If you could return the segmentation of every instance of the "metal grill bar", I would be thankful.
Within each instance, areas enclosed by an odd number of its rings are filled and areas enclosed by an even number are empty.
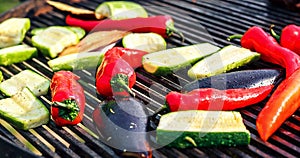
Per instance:
[[[275,31],[279,32],[281,28],[290,23],[300,24],[299,14],[278,7],[270,6],[269,0],[260,0],[256,1],[248,0],[200,0],[193,2],[190,0],[180,0],[172,1],[166,0],[156,1],[150,0],[138,1],[137,2],[144,6],[150,15],[169,14],[174,18],[176,27],[182,31],[186,37],[185,43],[181,42],[179,37],[175,36],[167,39],[168,47],[173,47],[198,43],[201,42],[209,42],[222,47],[231,44],[225,39],[230,35],[239,33],[243,33],[251,26],[258,25],[267,30],[272,23],[276,25]],[[81,77],[80,83],[83,87],[85,91],[87,101],[87,105],[83,122],[77,126],[60,128],[56,126],[52,120],[48,125],[33,129],[31,132],[15,129],[45,157],[120,157],[119,152],[98,140],[92,121],[90,117],[95,107],[100,103],[102,99],[96,97],[95,87],[94,70],[73,72]],[[153,151],[153,157],[157,158],[164,157],[297,157],[300,153],[300,138],[299,134],[300,128],[300,109],[281,126],[281,127],[266,143],[261,141],[256,130],[255,121],[258,114],[265,102],[243,109],[241,111],[246,127],[251,131],[251,144],[245,147],[211,148],[202,148],[178,149],[165,147]],[[184,71],[165,77],[157,77],[149,74],[141,68],[136,70],[137,74],[137,82],[134,88],[138,98],[145,102],[150,113],[154,113],[160,110],[164,102],[164,97],[170,90],[180,90],[183,85],[189,82],[189,79],[181,75]],[[9,78],[24,69],[33,69],[50,80],[53,74],[46,62],[51,59],[40,56],[35,59],[5,67],[0,66],[5,79]],[[67,14],[56,9],[46,13],[35,16],[37,8],[31,5],[19,8],[28,8],[27,16],[31,19],[32,28],[44,27],[54,25],[65,25],[64,19]],[[74,6],[94,10],[103,0],[82,0],[78,3],[72,3],[71,1],[61,0],[63,2]],[[21,141],[1,124],[0,127],[0,135],[3,136],[13,143],[23,148],[25,147],[24,142]],[[51,97],[49,94],[39,98],[49,109]],[[46,5],[43,1],[31,0],[32,3],[40,7],[45,7]],[[265,63],[260,63],[257,65],[250,65],[249,67],[263,68],[271,66]],[[30,44],[30,34],[27,32],[25,43]],[[10,16],[7,14],[0,17],[1,20]],[[233,44],[239,44],[237,40]]]

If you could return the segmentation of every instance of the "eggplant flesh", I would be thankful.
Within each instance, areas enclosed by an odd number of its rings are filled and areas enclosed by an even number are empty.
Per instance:
[[[283,76],[283,71],[279,69],[259,69],[255,70],[244,70],[231,72],[218,75],[202,79],[196,80],[193,81],[183,86],[182,91],[183,92],[187,92],[200,88],[214,88],[222,90],[226,89],[247,88],[251,88],[255,87],[271,85],[271,84],[275,85]]]
[[[100,140],[104,143],[122,152],[122,156],[127,157],[151,157],[152,154],[150,148],[149,143],[149,138],[147,133],[148,115],[146,111],[145,106],[142,102],[134,98],[130,97],[129,98],[123,99],[105,101],[95,108],[93,115],[93,120],[99,136]]]

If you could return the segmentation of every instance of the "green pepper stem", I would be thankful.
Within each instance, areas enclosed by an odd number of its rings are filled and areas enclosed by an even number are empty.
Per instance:
[[[53,102],[52,106],[58,107],[62,107],[60,108],[59,109],[59,116],[67,120],[72,121],[78,116],[79,112],[80,111],[79,106],[78,106],[76,101],[72,99],[68,99],[70,100],[66,100],[62,102]]]
[[[167,36],[169,36],[173,33],[178,34],[182,40],[183,43],[185,39],[185,38],[182,32],[180,31],[176,28],[175,29],[174,22],[172,21],[167,21],[166,26],[166,32]]]
[[[236,35],[232,35],[227,38],[228,41],[230,41],[234,39],[240,39],[244,36],[241,34],[234,34]]]
[[[110,82],[112,89],[115,92],[120,92],[124,91],[129,93],[130,95],[134,97],[135,95],[135,94],[129,87],[129,79],[127,75],[123,74],[117,74],[113,77],[112,78]]]
[[[279,42],[280,42],[280,36],[275,32],[273,28],[276,26],[273,24],[270,26],[270,31],[272,36]]]

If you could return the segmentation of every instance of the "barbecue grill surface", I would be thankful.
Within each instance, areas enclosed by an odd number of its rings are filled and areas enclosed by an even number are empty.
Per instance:
[[[269,1],[265,0],[199,0],[195,1],[189,0],[162,0],[158,1],[154,0],[135,1],[144,6],[150,15],[154,15],[167,14],[173,17],[177,28],[182,31],[186,39],[183,44],[179,36],[173,36],[167,40],[169,48],[203,42],[209,42],[221,47],[231,44],[239,45],[238,41],[229,42],[225,39],[230,35],[235,34],[242,34],[250,27],[256,25],[268,30],[269,26],[272,24],[276,25],[275,31],[279,32],[285,25],[293,23],[300,26],[300,17],[299,13],[293,12],[271,5]],[[46,125],[27,131],[15,129],[18,134],[34,146],[42,157],[120,157],[119,152],[96,139],[92,132],[96,132],[90,117],[93,110],[101,101],[96,95],[94,84],[94,70],[73,71],[82,78],[80,82],[84,88],[86,93],[87,103],[84,120],[81,125],[69,127],[59,128],[51,121]],[[251,132],[251,140],[250,145],[246,146],[232,147],[224,147],[179,149],[163,147],[153,151],[153,157],[271,157],[299,157],[300,153],[300,110],[296,111],[295,114],[286,121],[267,142],[263,142],[256,131],[255,122],[257,116],[265,102],[239,110],[241,111],[247,129]],[[171,90],[178,90],[190,80],[179,73],[165,77],[156,77],[146,72],[141,68],[137,70],[137,82],[134,87],[134,91],[139,99],[143,100],[147,105],[149,112],[153,114],[159,112],[164,102],[164,96]],[[67,14],[56,9],[53,9],[45,4],[44,1],[33,0],[29,0],[18,7],[0,16],[0,21],[13,16],[30,18],[32,26],[30,29],[55,25],[66,25],[64,19]],[[40,55],[39,57],[17,64],[0,68],[6,79],[16,74],[22,70],[31,69],[41,74],[51,80],[53,73],[46,63],[49,59]],[[18,138],[6,128],[3,121],[1,121],[0,130],[0,138],[9,142],[11,148],[15,148],[14,152],[21,153],[25,152],[17,148],[23,148],[27,151],[32,152],[24,144],[23,139]],[[102,1],[98,0],[72,0],[77,3],[70,1],[60,1],[76,7],[80,7],[94,10]],[[242,68],[266,68],[274,66],[261,62]],[[51,97],[49,92],[48,95],[39,98],[49,109]],[[2,151],[1,156],[11,157],[13,153],[8,150]],[[24,42],[30,45],[30,39],[31,35],[28,33]]]

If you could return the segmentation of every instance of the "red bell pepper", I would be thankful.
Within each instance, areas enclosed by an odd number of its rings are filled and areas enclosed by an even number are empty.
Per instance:
[[[271,33],[273,37],[274,37],[279,41],[280,45],[293,51],[299,55],[300,55],[300,27],[296,25],[292,24],[291,24],[289,25],[288,25],[283,28],[280,36],[276,34],[274,30],[272,29],[274,26],[273,24],[271,27]]]
[[[287,78],[281,83],[279,85],[270,98],[263,109],[262,109],[257,118],[256,122],[257,130],[262,140],[267,141],[268,138],[280,127],[282,123],[294,113],[300,106],[300,69],[297,69],[291,76]]]
[[[81,122],[82,121],[85,107],[85,98],[84,91],[80,84],[76,81],[80,78],[76,76],[71,72],[69,71],[57,71],[59,72],[55,72],[51,81],[50,87],[52,98],[51,114],[54,121],[58,126],[71,125],[75,125]]]
[[[127,49],[119,47],[114,47],[105,53],[101,64],[98,68],[96,74],[96,86],[97,92],[101,95],[106,97],[110,97],[114,95],[126,96],[127,95],[133,95],[131,89],[135,83],[136,79],[136,75],[134,69],[141,66],[142,56],[148,52],[131,49]]]
[[[144,18],[140,17],[120,20],[113,20],[109,19],[101,20],[86,20],[75,18],[69,15],[66,18],[66,23],[71,26],[77,26],[82,28],[86,30],[87,31],[93,31],[91,30],[99,31],[120,30],[140,33],[149,32],[153,32],[159,34],[165,38],[170,36],[174,33],[180,34],[179,35],[183,38],[183,34],[174,27],[174,22],[171,16],[167,15],[151,16],[153,17]]]
[[[193,90],[185,94],[173,91],[166,95],[166,103],[171,111],[194,110],[233,110],[245,107],[249,105],[255,104],[261,101],[267,97],[270,93],[274,85],[269,85],[265,86],[251,88],[244,88],[232,89],[220,90],[212,88],[201,88]]]
[[[267,62],[268,62],[279,65],[286,69],[286,77],[290,76],[294,71],[300,67],[300,57],[294,52],[290,50],[279,45],[275,38],[265,32],[262,28],[255,26],[250,28],[246,31],[244,35],[234,35],[229,37],[229,39],[240,38],[241,38],[241,46],[257,52],[261,54],[261,59]]]

